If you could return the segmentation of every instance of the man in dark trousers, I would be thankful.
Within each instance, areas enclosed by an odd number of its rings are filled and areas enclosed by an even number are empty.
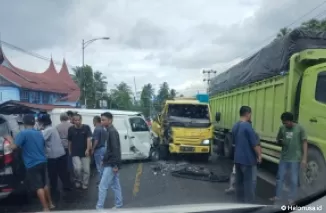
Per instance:
[[[121,189],[119,177],[119,172],[121,161],[121,154],[119,134],[115,127],[112,125],[113,119],[113,115],[108,112],[101,114],[101,120],[102,124],[107,130],[108,134],[108,138],[106,147],[106,151],[103,160],[103,167],[104,167],[101,180],[99,186],[99,192],[97,204],[95,209],[103,209],[105,200],[107,195],[107,191],[110,186],[113,190],[115,195],[115,208],[119,208],[123,206]]]
[[[68,131],[69,151],[72,157],[72,161],[75,173],[76,182],[75,183],[76,188],[81,188],[86,189],[88,188],[90,173],[90,156],[92,147],[91,146],[91,141],[92,135],[90,127],[88,125],[82,124],[82,116],[78,114],[73,115],[74,121],[74,126],[71,126]]]
[[[99,116],[95,116],[93,119],[94,128],[93,137],[93,144],[92,153],[94,156],[94,158],[96,166],[97,172],[98,170],[99,179],[98,183],[100,182],[103,171],[102,163],[104,155],[106,150],[105,146],[108,138],[108,136],[106,128],[101,125],[101,117]]]
[[[257,170],[257,163],[260,163],[262,158],[261,155],[261,151],[257,137],[253,128],[251,124],[251,108],[248,106],[242,106],[240,109],[240,121],[235,124],[232,129],[232,133],[235,144],[235,152],[234,156],[235,170],[235,181],[236,195],[238,202],[253,203],[255,200],[255,189]]]
[[[26,169],[26,180],[29,186],[32,191],[36,191],[38,197],[43,207],[43,211],[48,211],[54,207],[46,181],[46,166],[45,141],[41,132],[35,129],[34,130],[35,122],[35,116],[30,114],[23,117],[23,121],[25,129],[20,132],[16,137],[14,142],[10,139],[12,149],[16,149],[19,146],[22,150],[22,155],[23,159]]]
[[[73,125],[69,120],[69,116],[66,114],[68,113],[63,113],[60,115],[60,119],[61,123],[56,126],[57,130],[59,133],[61,140],[62,143],[64,147],[66,155],[67,166],[69,174],[69,176],[72,180],[73,174],[73,170],[72,159],[70,155],[69,156],[68,141],[68,131],[71,126],[73,126]]]
[[[282,147],[281,155],[280,160],[278,167],[278,171],[276,179],[276,196],[270,199],[277,202],[281,201],[282,197],[283,187],[285,176],[287,171],[289,171],[290,177],[290,189],[287,195],[288,203],[289,205],[293,205],[297,197],[299,179],[300,165],[301,163],[302,169],[306,169],[307,159],[307,154],[308,146],[307,135],[305,129],[299,124],[294,122],[294,115],[290,112],[284,112],[281,116],[281,120],[283,124],[279,129],[276,140]]]

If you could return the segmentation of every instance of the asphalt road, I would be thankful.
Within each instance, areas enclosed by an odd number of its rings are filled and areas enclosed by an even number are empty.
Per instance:
[[[178,162],[177,164],[173,162],[131,162],[124,165],[120,172],[120,179],[122,187],[125,208],[136,207],[145,207],[182,204],[211,203],[218,202],[223,203],[235,201],[232,195],[225,195],[224,190],[228,187],[228,183],[216,183],[178,178],[170,175],[170,171],[177,169],[184,166],[185,162]],[[92,176],[88,190],[75,190],[54,198],[56,207],[56,210],[77,210],[94,209],[97,199],[96,177]],[[0,212],[26,212],[41,211],[40,205],[37,199],[32,197],[26,198],[26,196],[13,195],[4,200],[0,201]],[[226,160],[219,160],[216,162],[203,165],[212,171],[216,174],[230,174],[232,167],[231,162]],[[266,194],[266,188],[258,181],[258,191],[265,191],[262,193],[258,193],[258,202],[263,203],[267,203],[266,198],[261,198],[259,194]],[[109,189],[108,197],[105,205],[108,209],[113,207],[113,193]],[[193,162],[189,164],[193,167],[197,167],[201,165]]]

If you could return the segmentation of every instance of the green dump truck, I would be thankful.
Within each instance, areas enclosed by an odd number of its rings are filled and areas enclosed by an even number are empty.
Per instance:
[[[253,126],[260,137],[264,161],[272,162],[277,164],[279,160],[281,147],[277,145],[275,139],[279,128],[281,124],[280,117],[283,112],[288,111],[294,113],[296,121],[305,127],[309,140],[307,170],[300,175],[300,185],[304,193],[311,193],[326,187],[326,166],[325,162],[326,150],[326,33],[310,32],[296,29],[282,39],[276,40],[252,56],[248,58],[211,80],[210,87],[210,103],[211,111],[216,120],[215,135],[218,151],[228,157],[233,157],[233,144],[231,136],[231,129],[233,125],[239,118],[239,108],[243,105],[248,105],[253,109],[252,118]]]

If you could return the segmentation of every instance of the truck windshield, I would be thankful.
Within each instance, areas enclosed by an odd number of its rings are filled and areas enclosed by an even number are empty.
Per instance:
[[[170,104],[168,108],[168,117],[178,117],[194,119],[198,119],[209,120],[209,114],[208,105],[203,105],[185,104]]]

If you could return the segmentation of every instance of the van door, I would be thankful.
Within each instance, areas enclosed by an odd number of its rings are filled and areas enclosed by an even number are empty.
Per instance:
[[[131,144],[131,151],[135,153],[138,157],[145,158],[145,159],[149,157],[150,147],[151,149],[152,140],[150,130],[147,124],[143,118],[136,116],[138,117],[130,117],[129,119],[130,129],[129,136]]]
[[[321,145],[326,144],[325,129],[326,131],[326,64],[324,63],[309,68],[304,72],[301,90],[300,102],[299,115],[299,123],[303,125],[307,132],[309,137],[309,141],[316,144],[319,148],[326,148],[326,147],[320,147]]]
[[[130,143],[128,135],[129,133],[126,117],[127,116],[115,116],[113,120],[113,124],[114,126],[117,130],[119,134],[121,151],[121,156],[122,160],[129,160],[132,154],[132,153],[130,150]]]

